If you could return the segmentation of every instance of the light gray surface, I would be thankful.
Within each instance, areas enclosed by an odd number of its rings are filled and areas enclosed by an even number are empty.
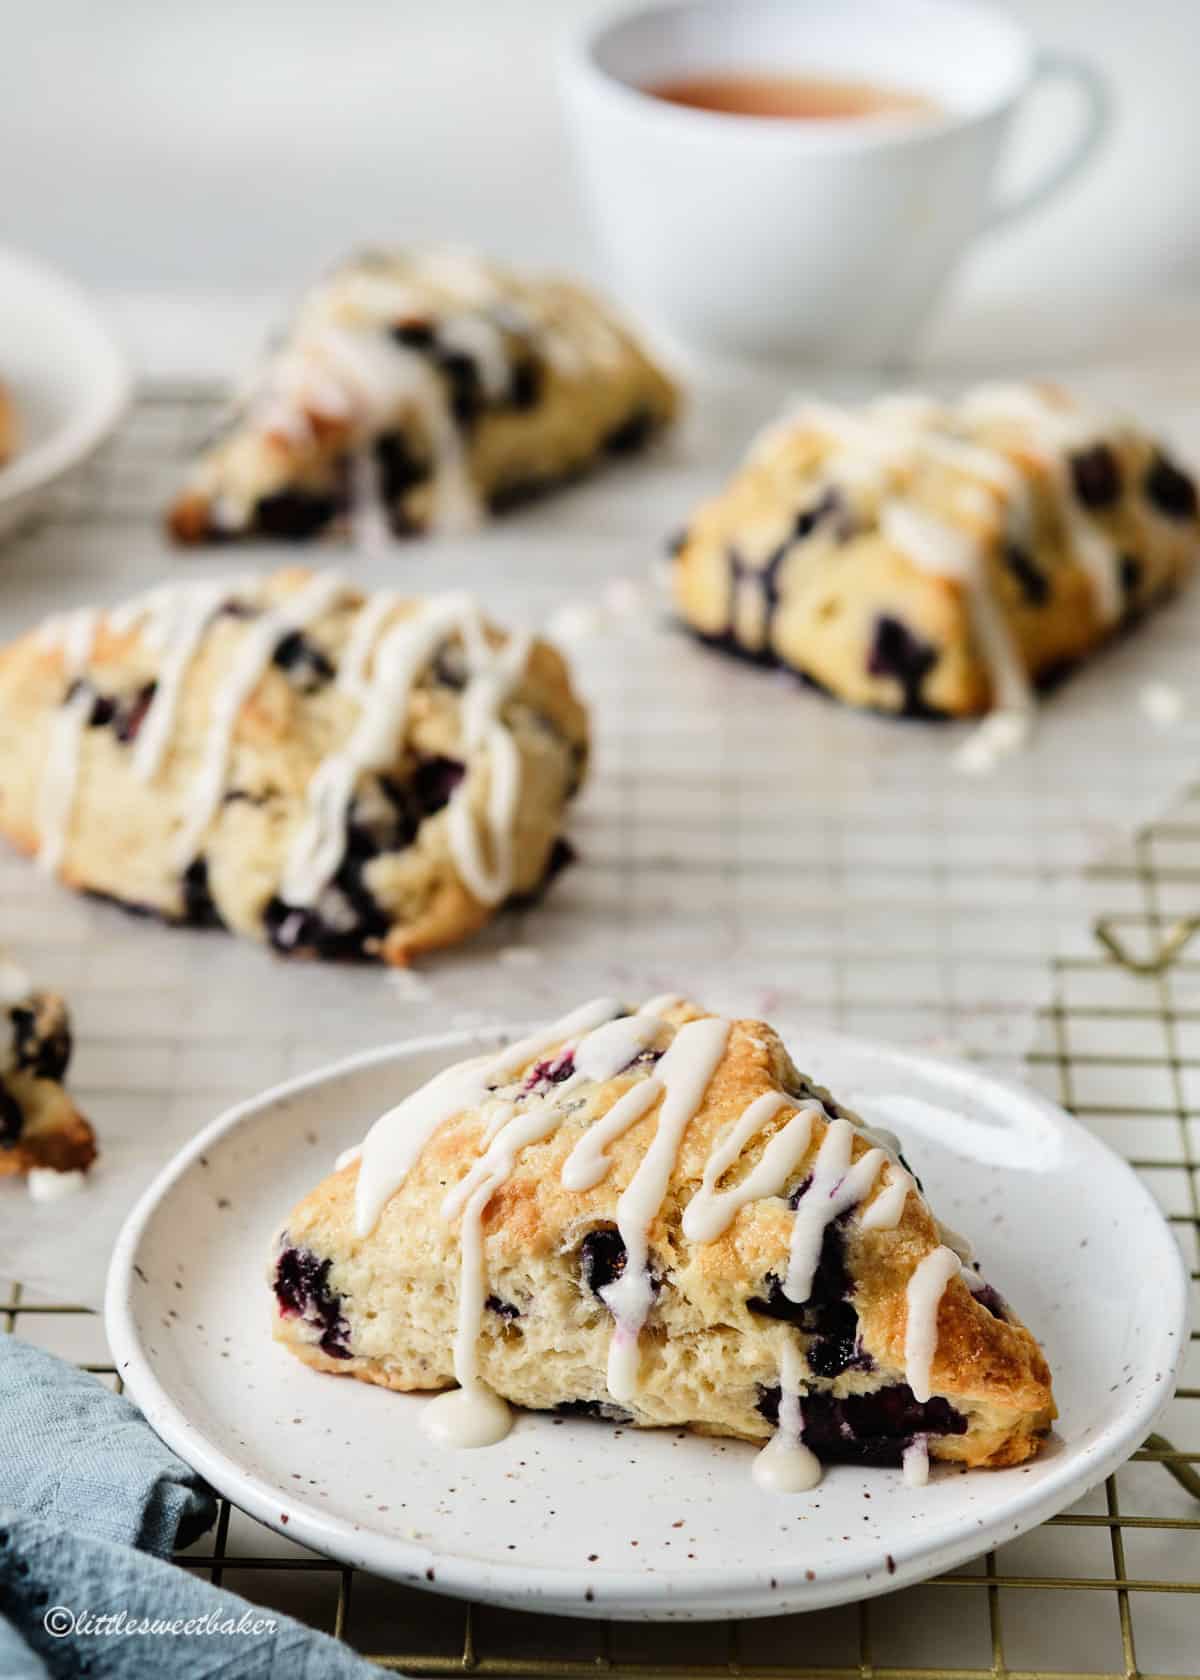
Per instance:
[[[593,0],[341,0],[241,0],[189,6],[144,0],[45,0],[37,5],[12,0],[0,9],[0,156],[5,159],[3,232],[103,287],[287,287],[358,239],[438,236],[479,241],[503,255],[589,268],[593,255],[563,143],[550,63],[557,30],[597,10]],[[982,248],[967,277],[972,288],[1005,294],[1177,288],[1200,283],[1200,195],[1196,190],[1200,111],[1195,98],[1195,0],[1007,0],[1043,43],[1087,52],[1111,75],[1122,105],[1107,157],[1054,210]],[[1049,96],[1031,116],[1013,162],[1017,173],[1053,146],[1070,119],[1069,96]]]

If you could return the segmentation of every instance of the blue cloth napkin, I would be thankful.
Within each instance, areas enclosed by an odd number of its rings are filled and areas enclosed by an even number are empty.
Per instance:
[[[216,1518],[216,1501],[202,1480],[164,1446],[132,1405],[90,1376],[7,1334],[0,1333],[0,1680],[46,1680],[87,1675],[93,1680],[228,1680],[362,1680],[378,1672],[336,1641],[226,1592],[164,1561],[172,1549],[194,1541]]]

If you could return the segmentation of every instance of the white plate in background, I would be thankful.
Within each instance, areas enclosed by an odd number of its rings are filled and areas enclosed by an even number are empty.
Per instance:
[[[17,410],[18,450],[0,470],[0,539],[34,511],[45,490],[87,459],[115,428],[128,405],[132,381],[124,358],[83,293],[75,285],[36,258],[0,248],[0,378]]]
[[[1055,1433],[1032,1464],[998,1472],[935,1471],[927,1488],[907,1488],[898,1471],[832,1466],[814,1494],[788,1497],[760,1491],[749,1474],[755,1448],[742,1443],[521,1412],[507,1440],[474,1453],[434,1447],[417,1427],[423,1399],[313,1372],[271,1340],[267,1269],[273,1239],[292,1207],[384,1109],[449,1062],[497,1045],[500,1035],[460,1034],[372,1051],[268,1092],[213,1122],[159,1176],[130,1216],[114,1251],[105,1313],[114,1358],[129,1390],[162,1438],[238,1505],[281,1533],[352,1565],[420,1587],[513,1607],[591,1617],[673,1620],[780,1614],[867,1597],[931,1577],[1031,1528],[1093,1488],[1137,1448],[1170,1398],[1187,1331],[1186,1273],[1176,1244],[1154,1201],[1125,1162],[1054,1105],[966,1066],[821,1032],[785,1033],[800,1066],[871,1120],[899,1132],[936,1212],[975,1241],[986,1274],[1045,1342],[1061,1414]]]

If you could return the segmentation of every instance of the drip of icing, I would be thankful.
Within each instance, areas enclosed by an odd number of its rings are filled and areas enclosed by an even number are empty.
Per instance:
[[[37,866],[47,874],[55,874],[61,865],[75,799],[82,737],[94,698],[84,685],[56,710],[50,725],[50,737],[39,788],[37,824],[39,838]],[[98,622],[98,615],[93,609],[81,609],[49,624],[43,634],[43,642],[61,647],[67,686],[80,680],[90,656]]]
[[[484,393],[491,401],[503,398],[509,389],[511,377],[510,362],[503,335],[495,323],[483,314],[477,312],[453,317],[442,322],[438,331],[438,343],[441,348],[466,355],[476,364]]]
[[[1121,585],[1121,551],[1098,523],[1077,503],[1065,458],[1071,451],[1085,446],[1106,424],[1102,417],[1056,404],[1035,386],[994,383],[979,387],[964,400],[962,411],[967,419],[986,424],[990,422],[1011,423],[1029,430],[1036,445],[1046,453],[1065,521],[1068,539],[1091,584],[1097,613],[1106,625],[1118,621],[1124,607]]]
[[[909,1173],[895,1161],[889,1160],[886,1167],[886,1175],[883,1187],[859,1217],[860,1227],[865,1230],[888,1230],[897,1228],[902,1216],[909,1192],[916,1191],[915,1182]]]
[[[335,1159],[335,1171],[340,1171],[347,1167],[356,1163],[361,1159],[362,1151],[361,1146],[353,1146],[339,1153]]]
[[[589,1080],[603,1081],[613,1076],[644,1045],[657,1023],[636,1017],[610,1020],[591,1029],[572,1048],[575,1072],[543,1098],[531,1098],[523,1113],[508,1103],[509,1117],[496,1129],[486,1150],[462,1180],[445,1197],[440,1214],[448,1220],[460,1215],[460,1284],[458,1319],[454,1351],[454,1372],[460,1387],[458,1398],[444,1397],[426,1410],[426,1430],[459,1446],[487,1446],[506,1434],[512,1418],[508,1406],[481,1381],[478,1374],[478,1341],[486,1298],[482,1221],[488,1203],[512,1174],[522,1149],[549,1136],[565,1118],[561,1098],[576,1084]]]
[[[726,1050],[731,1024],[720,1018],[706,1018],[682,1025],[658,1066],[653,1081],[662,1087],[662,1101],[654,1138],[616,1206],[617,1226],[626,1251],[625,1267],[620,1277],[600,1292],[617,1321],[610,1344],[607,1387],[617,1401],[629,1401],[637,1391],[638,1336],[652,1305],[653,1293],[647,1262],[649,1229],[661,1205],[682,1139]]]
[[[803,1421],[800,1397],[804,1382],[799,1356],[793,1339],[789,1337],[784,1345],[780,1368],[780,1394],[778,1423],[774,1436],[756,1456],[751,1474],[759,1486],[771,1492],[792,1493],[811,1491],[822,1479],[822,1466],[816,1456],[802,1441]]]
[[[470,476],[464,444],[450,407],[447,392],[432,363],[420,350],[400,343],[372,323],[363,331],[322,316],[316,308],[309,323],[303,326],[292,349],[270,369],[258,416],[265,430],[284,430],[289,436],[308,435],[308,410],[345,417],[348,412],[360,415],[368,431],[399,423],[409,414],[415,417],[427,437],[434,465],[432,524],[444,531],[468,531],[479,524],[480,504]]]
[[[605,1177],[611,1165],[607,1150],[653,1107],[662,1095],[663,1085],[657,1076],[652,1075],[625,1092],[610,1109],[603,1119],[588,1127],[563,1164],[559,1181],[569,1190],[582,1191],[593,1187]]]
[[[923,1404],[931,1398],[931,1367],[937,1344],[937,1319],[942,1296],[951,1279],[960,1275],[961,1267],[958,1255],[949,1247],[939,1246],[924,1257],[910,1277],[907,1289],[907,1318],[905,1336],[905,1358],[906,1380],[916,1400]]]
[[[973,738],[959,760],[964,769],[987,768],[999,753],[1015,751],[1027,740],[1035,707],[1034,693],[1010,626],[992,592],[987,574],[987,546],[962,529],[948,524],[896,499],[885,503],[879,516],[882,534],[922,570],[959,582],[964,589],[972,628],[991,680],[993,713],[982,726],[988,733]]]
[[[347,744],[321,761],[308,784],[305,818],[291,844],[283,873],[281,896],[290,905],[306,906],[315,902],[338,867],[345,848],[346,815],[360,775],[387,766],[394,760],[398,736],[402,733],[414,684],[440,644],[476,611],[468,596],[455,594],[430,599],[422,609],[390,628],[376,652],[371,679],[356,681],[362,710]],[[362,646],[354,651],[360,665],[366,654]]]
[[[595,1029],[619,1014],[619,1004],[604,997],[584,1005],[554,1023],[492,1055],[477,1057],[444,1070],[378,1119],[370,1129],[362,1145],[362,1158],[356,1188],[356,1232],[361,1238],[370,1235],[387,1201],[402,1185],[434,1132],[458,1113],[481,1104],[493,1088],[550,1049]]]
[[[438,1444],[465,1449],[482,1448],[496,1444],[507,1436],[512,1426],[512,1411],[507,1402],[480,1380],[470,1386],[453,1389],[430,1400],[423,1409],[420,1420],[422,1431]]]
[[[342,657],[337,679],[338,690],[355,699],[363,700],[368,692],[367,666],[385,622],[401,606],[402,598],[396,591],[381,590],[368,597],[353,623]]]
[[[227,584],[219,583],[185,586],[171,592],[151,622],[150,640],[158,642],[163,652],[153,697],[134,744],[131,767],[142,782],[152,781],[162,761],[172,730],[183,682],[213,617],[228,590]]]
[[[887,1158],[882,1148],[872,1148],[851,1165],[854,1128],[842,1117],[831,1120],[813,1166],[812,1181],[798,1205],[793,1225],[788,1267],[782,1290],[788,1300],[802,1305],[810,1295],[826,1227],[844,1213],[867,1199]]]
[[[350,473],[351,503],[351,525],[354,543],[365,555],[385,554],[391,545],[392,537],[381,487],[379,462],[371,446],[365,446],[357,451],[352,459]]]
[[[31,1199],[37,1202],[54,1202],[73,1196],[86,1188],[87,1180],[85,1172],[79,1169],[63,1170],[49,1168],[33,1167],[27,1175],[27,1189]]]
[[[508,895],[512,882],[513,823],[520,790],[520,757],[513,739],[499,715],[528,662],[530,644],[528,636],[514,633],[496,653],[491,654],[478,616],[462,627],[469,658],[477,674],[463,695],[461,717],[464,755],[484,753],[488,764],[487,827],[491,853],[490,863],[483,857],[479,825],[471,806],[471,776],[466,777],[452,795],[447,814],[449,836],[459,874],[473,895],[483,904],[495,905]]]
[[[754,1168],[737,1184],[721,1192],[715,1188],[723,1174],[732,1166],[749,1140],[788,1102],[781,1093],[770,1092],[760,1095],[744,1111],[720,1145],[712,1151],[705,1165],[702,1184],[685,1211],[682,1222],[683,1234],[693,1243],[705,1244],[713,1242],[725,1231],[743,1206],[768,1196],[779,1196],[809,1148],[813,1116],[822,1112],[816,1105],[807,1106],[792,1115],[785,1126],[771,1138]]]
[[[226,677],[213,696],[201,763],[190,787],[176,841],[176,856],[181,869],[190,864],[220,801],[232,738],[238,717],[262,677],[280,641],[290,633],[301,630],[329,609],[346,587],[340,574],[331,571],[312,578],[301,590],[249,622]]]
[[[923,1487],[928,1483],[930,1466],[927,1436],[919,1435],[904,1450],[902,1460],[902,1472],[904,1483],[911,1487]]]

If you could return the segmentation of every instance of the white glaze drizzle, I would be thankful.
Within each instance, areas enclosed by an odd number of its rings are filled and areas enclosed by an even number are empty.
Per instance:
[[[654,1297],[648,1266],[649,1229],[663,1201],[682,1139],[725,1052],[731,1023],[721,1018],[705,1018],[681,1025],[651,1079],[661,1087],[662,1097],[654,1138],[617,1203],[616,1218],[626,1257],[622,1275],[600,1292],[616,1320],[608,1354],[608,1389],[617,1401],[631,1401],[637,1390],[638,1339]]]
[[[228,592],[227,582],[175,588],[159,603],[149,640],[158,644],[162,655],[153,697],[136,738],[131,761],[134,772],[144,783],[152,781],[160,766],[172,733],[182,686],[213,616]]]
[[[453,1359],[460,1398],[441,1397],[426,1409],[425,1428],[451,1444],[467,1447],[489,1445],[506,1433],[511,1415],[508,1406],[481,1381],[478,1372],[478,1344],[486,1298],[482,1219],[490,1200],[513,1173],[522,1149],[551,1135],[565,1119],[564,1097],[579,1083],[607,1081],[623,1068],[651,1038],[659,1022],[636,1016],[610,1020],[592,1028],[577,1042],[563,1047],[573,1055],[574,1071],[544,1095],[530,1095],[523,1113],[512,1102],[498,1105],[507,1115],[487,1128],[492,1134],[485,1152],[443,1200],[441,1216],[448,1221],[460,1216],[460,1281],[458,1315]]]
[[[403,597],[396,591],[380,590],[370,596],[355,619],[343,653],[337,678],[337,685],[340,691],[361,702],[368,692],[367,667],[385,622],[402,604]]]
[[[907,1486],[917,1488],[925,1486],[928,1482],[930,1465],[927,1436],[918,1434],[904,1450],[902,1457],[902,1473],[904,1482]]]
[[[898,1162],[889,1159],[886,1165],[884,1184],[867,1208],[858,1216],[861,1228],[867,1230],[881,1230],[894,1229],[899,1225],[910,1190],[916,1194],[916,1184],[912,1177]]]
[[[940,1246],[927,1253],[910,1276],[906,1292],[907,1314],[905,1337],[905,1362],[906,1380],[916,1400],[923,1404],[932,1397],[931,1368],[937,1345],[937,1321],[940,1304],[947,1284],[961,1273],[961,1264],[958,1256],[950,1247]]]
[[[61,865],[75,801],[82,737],[95,695],[83,685],[57,708],[50,721],[48,744],[38,792],[37,813],[38,848],[37,865],[43,872],[54,875]],[[84,608],[51,621],[42,632],[42,644],[62,649],[64,674],[68,687],[82,677],[89,660],[99,620],[96,610]]]
[[[485,1102],[490,1088],[556,1046],[573,1040],[619,1015],[620,1005],[604,997],[584,1005],[555,1022],[493,1055],[481,1056],[445,1069],[374,1122],[363,1143],[361,1164],[356,1187],[356,1232],[361,1238],[370,1235],[386,1203],[402,1185],[434,1132],[457,1114]]]
[[[4,953],[0,953],[0,1006],[10,1006],[21,1002],[28,998],[33,990],[33,984],[30,976],[23,968]]]
[[[213,695],[200,765],[188,789],[176,842],[176,859],[181,870],[192,862],[220,801],[233,734],[240,713],[264,674],[280,641],[290,633],[301,630],[329,609],[347,587],[338,572],[327,572],[310,579],[299,592],[284,598],[249,623],[223,680]]]
[[[849,1121],[840,1117],[831,1120],[813,1165],[811,1183],[798,1204],[793,1225],[788,1265],[782,1289],[787,1298],[798,1305],[806,1302],[810,1295],[826,1226],[868,1197],[887,1158],[885,1151],[874,1146],[851,1165],[855,1131]]]
[[[780,1393],[778,1420],[774,1435],[756,1457],[751,1474],[758,1485],[771,1492],[792,1493],[811,1491],[822,1479],[822,1466],[815,1454],[803,1442],[803,1419],[801,1401],[804,1379],[800,1357],[793,1338],[789,1336],[784,1343],[779,1373]]]
[[[823,1112],[815,1103],[799,1109],[769,1141],[754,1167],[740,1182],[720,1192],[715,1186],[738,1158],[743,1148],[788,1101],[783,1093],[766,1092],[750,1104],[706,1161],[701,1185],[683,1214],[682,1229],[689,1241],[700,1244],[712,1243],[726,1230],[742,1207],[766,1197],[779,1196],[809,1148],[813,1118]]]

